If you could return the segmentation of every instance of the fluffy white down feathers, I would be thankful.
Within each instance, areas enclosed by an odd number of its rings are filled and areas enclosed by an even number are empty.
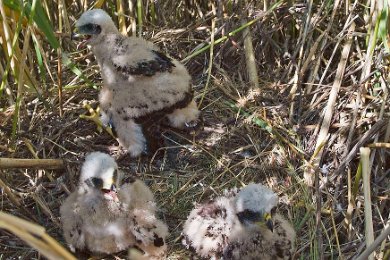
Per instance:
[[[153,195],[149,189],[142,181],[133,179],[129,183],[121,184],[121,173],[115,174],[117,166],[114,160],[107,154],[96,152],[88,155],[82,169],[78,188],[65,200],[60,209],[64,235],[66,241],[72,250],[89,251],[96,253],[115,253],[135,246],[143,250],[149,259],[159,259],[165,255],[167,247],[165,241],[168,231],[167,226],[156,217],[156,206]],[[109,191],[103,187],[109,187],[105,182],[110,184],[118,183],[118,187],[113,186]]]
[[[137,156],[154,146],[156,142],[156,133],[148,134],[150,125],[164,120],[169,124],[177,128],[184,128],[197,122],[199,115],[199,111],[193,98],[191,86],[191,78],[183,64],[161,52],[157,46],[141,38],[124,36],[120,34],[109,15],[101,9],[93,9],[82,14],[76,25],[80,33],[89,36],[87,43],[91,46],[99,65],[104,83],[99,96],[100,105],[102,110],[102,120],[104,124],[111,124],[115,128],[120,145],[127,149],[131,156]]]
[[[276,194],[269,189],[260,184],[251,184],[241,189],[241,192],[233,191],[225,192],[225,196],[219,197],[207,203],[196,205],[188,217],[183,227],[183,244],[202,258],[213,259],[274,259],[291,259],[294,248],[295,232],[292,226],[281,216],[277,214],[272,217],[274,225],[272,231],[268,229],[263,225],[256,224],[255,218],[256,212],[260,216],[265,213],[269,213],[277,204],[278,199]],[[238,217],[239,213],[247,213],[245,221]]]

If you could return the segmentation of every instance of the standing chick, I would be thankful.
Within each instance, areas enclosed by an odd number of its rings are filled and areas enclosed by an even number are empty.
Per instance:
[[[215,199],[208,203],[197,205],[191,212],[184,225],[183,232],[183,243],[186,247],[191,249],[198,255],[203,258],[212,259],[239,259],[248,260],[263,259],[261,260],[291,259],[294,248],[294,243],[296,235],[295,230],[283,217],[278,214],[272,216],[271,213],[277,204],[279,198],[271,190],[260,184],[251,184],[243,188],[240,192],[229,191],[227,196],[222,196]]]
[[[137,247],[143,250],[150,259],[159,259],[165,255],[166,249],[165,239],[168,233],[167,227],[163,222],[156,218],[156,207],[153,195],[147,186],[140,180],[131,179],[129,183],[122,184],[122,174],[113,158],[106,154],[99,152],[94,152],[87,156],[81,170],[81,174],[78,188],[65,201],[60,209],[62,223],[65,240],[73,251],[76,249],[100,253],[112,254],[133,247]]]
[[[156,149],[157,135],[154,125],[166,117],[169,124],[177,128],[194,127],[198,124],[199,111],[193,97],[190,75],[183,64],[165,55],[152,43],[140,38],[121,35],[111,18],[106,12],[100,9],[93,9],[84,13],[76,23],[78,33],[87,37],[86,44],[90,45],[100,67],[103,80],[103,87],[100,93],[99,99],[102,112],[101,120],[104,125],[111,124],[116,131],[119,143],[126,149],[131,156],[135,157],[146,151],[147,147]]]

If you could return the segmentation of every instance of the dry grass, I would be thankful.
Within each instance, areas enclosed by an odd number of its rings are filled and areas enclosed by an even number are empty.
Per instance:
[[[169,249],[171,259],[182,259],[191,255],[179,244],[181,226],[193,204],[230,187],[259,182],[268,185],[280,195],[280,212],[292,221],[298,233],[296,257],[302,259],[348,259],[358,256],[365,248],[365,217],[368,209],[364,207],[359,148],[371,144],[371,154],[369,159],[372,226],[375,239],[389,222],[390,159],[388,145],[375,143],[389,143],[389,59],[380,29],[375,35],[376,22],[383,7],[377,3],[332,1],[280,3],[273,11],[267,11],[273,5],[258,3],[236,4],[230,1],[190,1],[136,1],[143,4],[143,37],[152,40],[173,56],[186,61],[186,65],[193,76],[197,100],[201,103],[206,128],[194,138],[171,129],[165,129],[166,145],[155,158],[120,159],[119,164],[127,173],[139,176],[153,189],[160,205],[161,215],[170,226]],[[6,21],[11,28],[21,28],[14,65],[8,58],[0,58],[0,73],[11,67],[0,94],[0,156],[18,158],[65,159],[64,170],[31,169],[0,169],[1,210],[44,226],[47,233],[63,244],[58,208],[71,190],[75,190],[80,166],[86,153],[97,150],[109,152],[116,143],[107,133],[97,133],[95,125],[78,117],[85,113],[84,101],[96,105],[100,75],[93,57],[87,50],[77,52],[69,37],[70,27],[87,6],[83,1],[58,1],[43,4],[44,10],[56,10],[49,17],[54,25],[61,49],[53,50],[36,26],[17,24],[14,15],[7,16]],[[0,252],[3,258],[38,259],[39,254],[11,233],[0,231]],[[119,1],[119,5],[104,3],[105,10],[125,10],[125,15],[119,14],[120,31],[139,32],[140,19],[134,2]],[[250,28],[259,81],[258,88],[248,83],[253,78],[253,67],[248,77],[246,54],[241,29],[232,34],[228,33],[255,19]],[[33,42],[36,49],[25,49],[26,75],[19,72],[24,43],[30,34],[38,40]],[[390,257],[390,242],[383,242],[375,257]],[[8,53],[3,41],[2,55]],[[68,57],[78,68],[68,64]],[[207,45],[213,38],[215,44]],[[61,2],[67,8],[59,8]],[[388,22],[387,16],[380,21]]]

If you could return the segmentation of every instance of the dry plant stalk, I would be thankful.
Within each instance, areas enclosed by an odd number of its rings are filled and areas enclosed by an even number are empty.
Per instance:
[[[366,147],[361,147],[360,150],[362,166],[363,183],[364,201],[365,226],[366,245],[367,249],[374,241],[373,225],[372,218],[372,208],[371,199],[370,178],[370,174],[371,170],[369,156],[370,158],[370,149]],[[370,253],[369,260],[374,260],[374,255]]]
[[[373,243],[369,246],[363,252],[356,260],[363,260],[367,259],[370,254],[381,244],[381,242],[386,240],[387,236],[389,236],[390,234],[390,226],[389,226],[384,230],[383,230],[381,234],[377,237]]]
[[[73,260],[77,259],[67,250],[63,247],[55,240],[47,234],[44,228],[40,226],[22,219],[0,211],[0,227],[14,234],[31,246],[38,250],[40,253],[49,259],[58,260],[58,259]]]
[[[7,195],[11,202],[15,204],[18,208],[19,207],[21,206],[20,199],[14,195],[12,191],[6,183],[5,184],[1,178],[0,179],[0,187],[3,191]]]
[[[0,169],[19,168],[24,168],[45,169],[60,169],[64,168],[64,161],[61,159],[25,159],[5,158],[0,158]]]
[[[244,45],[245,49],[246,67],[249,79],[250,85],[256,89],[260,88],[259,87],[259,79],[257,71],[255,54],[253,48],[251,32],[247,26],[243,31]],[[248,22],[246,20],[242,20],[242,25],[244,25]]]
[[[322,120],[322,123],[316,144],[316,149],[323,143],[325,142],[328,136],[331,121],[337,98],[338,93],[343,79],[346,66],[352,43],[352,33],[355,29],[355,23],[352,23],[348,30],[348,37],[343,49],[342,52],[339,64],[338,65],[334,83],[333,84],[329,97],[325,110],[325,114]],[[318,153],[312,165],[319,167],[323,152],[323,148]],[[313,175],[310,171],[310,173],[305,173],[305,179],[308,185],[311,186],[313,185]]]

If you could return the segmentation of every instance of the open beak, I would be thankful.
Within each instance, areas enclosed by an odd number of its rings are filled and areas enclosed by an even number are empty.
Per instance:
[[[105,182],[101,190],[104,194],[104,195],[107,199],[111,199],[118,202],[117,191],[115,184],[111,184],[111,182]]]
[[[79,40],[81,36],[81,35],[75,32],[72,32],[71,35],[71,40],[74,41]]]
[[[79,40],[81,35],[78,33],[78,29],[77,26],[74,30],[74,31],[71,32],[71,39],[72,41],[77,40]]]
[[[91,37],[90,35],[86,35],[78,33],[78,30],[79,29],[75,28],[75,32],[74,30],[71,34],[71,40],[74,41],[78,41],[79,43],[77,45],[77,49],[83,49],[87,45],[88,41]]]

